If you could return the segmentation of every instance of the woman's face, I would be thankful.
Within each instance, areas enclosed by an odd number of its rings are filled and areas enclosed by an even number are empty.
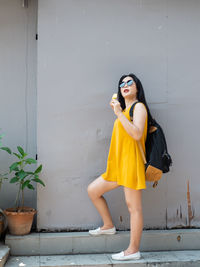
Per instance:
[[[128,76],[124,78],[121,83],[123,87],[120,88],[122,96],[125,98],[136,98],[137,92],[136,84],[135,83],[132,77]]]

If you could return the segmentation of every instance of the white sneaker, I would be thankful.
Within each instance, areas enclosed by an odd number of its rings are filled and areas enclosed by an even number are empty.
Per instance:
[[[129,260],[140,259],[141,257],[140,253],[139,251],[135,253],[127,255],[127,256],[124,255],[124,251],[121,252],[116,254],[114,254],[112,255],[112,259],[115,260],[121,260],[121,261],[125,260]]]
[[[98,228],[94,230],[89,230],[89,234],[94,235],[92,236],[107,235],[111,235],[116,233],[116,228],[114,227],[110,229],[105,230],[101,230],[100,226],[99,228]]]

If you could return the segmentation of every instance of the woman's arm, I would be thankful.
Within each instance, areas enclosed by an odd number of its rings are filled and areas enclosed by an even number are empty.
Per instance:
[[[133,138],[138,141],[139,140],[141,139],[144,129],[146,117],[147,117],[147,112],[145,107],[143,103],[137,103],[135,106],[134,111],[133,122],[130,122],[125,116],[122,112],[120,105],[121,104],[117,101],[113,101],[115,102],[112,102],[113,106],[113,109],[118,118],[122,124],[127,133]]]
[[[144,129],[145,125],[145,121],[147,116],[147,112],[146,109],[142,103],[137,103],[135,106],[134,111],[133,122],[130,122],[121,111],[118,115],[117,115],[124,128],[131,137],[133,137],[136,141],[140,140],[143,134]]]

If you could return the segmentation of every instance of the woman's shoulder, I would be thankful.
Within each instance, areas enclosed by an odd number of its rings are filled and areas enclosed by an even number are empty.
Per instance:
[[[137,102],[134,108],[134,112],[135,110],[138,114],[140,112],[148,114],[147,113],[147,109],[144,103],[140,102]]]
[[[143,110],[145,109],[146,111],[147,109],[144,103],[142,102],[137,102],[135,106],[135,108]]]

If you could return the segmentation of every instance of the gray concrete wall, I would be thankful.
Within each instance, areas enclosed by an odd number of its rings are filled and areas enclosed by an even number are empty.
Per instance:
[[[46,188],[38,187],[38,229],[86,229],[100,225],[101,220],[96,210],[88,198],[86,189],[88,184],[105,171],[112,129],[115,116],[109,105],[110,98],[116,90],[119,77],[125,73],[134,72],[142,81],[146,94],[147,101],[152,113],[163,128],[168,142],[168,148],[173,160],[173,166],[170,173],[164,176],[157,188],[153,189],[151,183],[147,183],[147,189],[143,191],[144,229],[160,228],[184,227],[189,225],[188,215],[187,180],[190,186],[191,206],[193,217],[190,224],[196,227],[200,226],[200,210],[198,166],[198,158],[199,144],[198,140],[200,127],[198,121],[200,113],[199,70],[200,54],[199,56],[200,38],[198,32],[199,23],[200,1],[195,1],[123,0],[82,1],[74,0],[39,0],[38,19],[39,38],[38,43],[38,101],[37,116],[38,126],[37,131],[39,160],[44,166],[42,177],[46,183]],[[105,195],[109,205],[114,222],[118,229],[129,229],[129,215],[124,199],[123,190],[120,188]]]
[[[5,135],[2,141],[4,146],[9,146],[13,151],[17,152],[17,145],[22,146],[30,156],[35,158],[36,154],[36,58],[37,60],[36,51],[37,47],[35,37],[37,29],[37,1],[33,0],[29,1],[29,8],[22,8],[22,0],[0,0],[0,100],[0,126],[1,130]],[[13,207],[15,200],[17,191],[17,187],[6,182],[3,185],[0,195],[0,208]],[[0,172],[6,172],[15,158],[11,158],[6,152],[0,151]],[[36,191],[25,190],[25,204],[28,206],[36,207]]]

